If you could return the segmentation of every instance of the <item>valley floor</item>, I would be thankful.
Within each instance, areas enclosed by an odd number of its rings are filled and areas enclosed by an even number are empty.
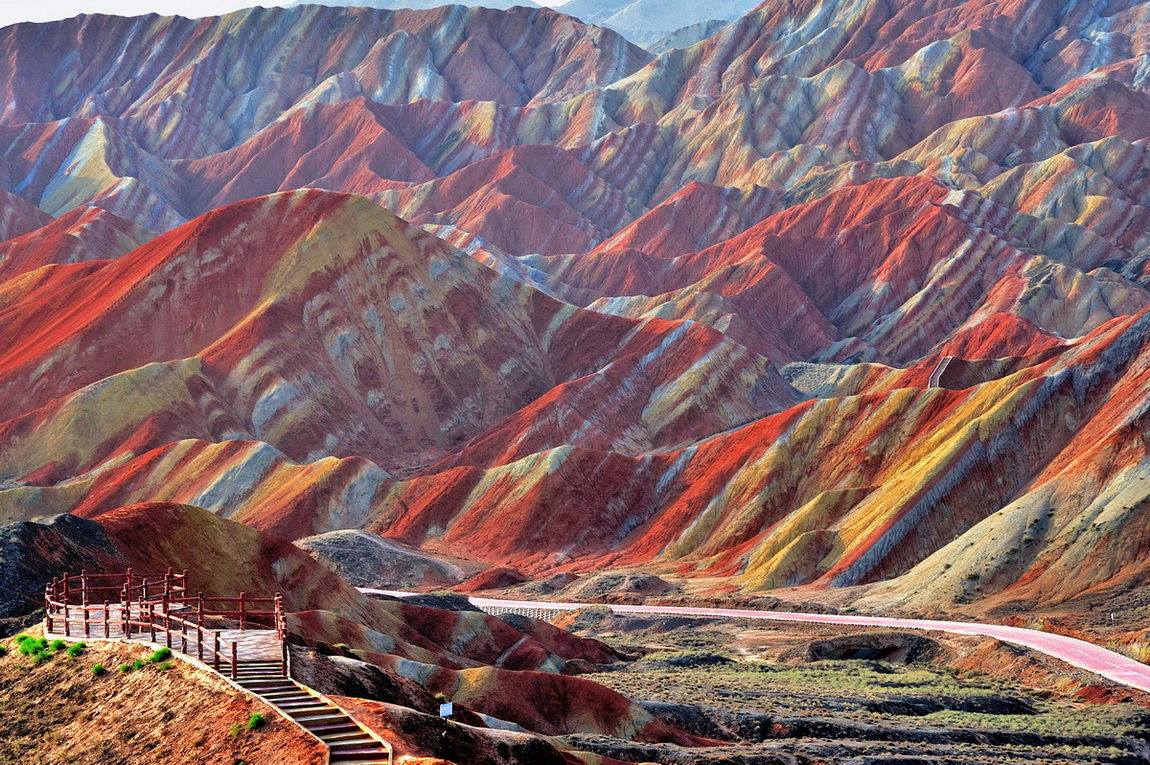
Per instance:
[[[933,762],[976,763],[1140,763],[1150,756],[1150,696],[1102,686],[1043,657],[990,640],[797,625],[770,625],[734,621],[721,624],[704,620],[620,618],[593,614],[577,617],[576,632],[598,635],[624,650],[644,654],[639,660],[590,677],[635,699],[658,716],[697,734],[733,742],[684,760],[685,752],[669,746],[635,746],[588,737],[568,737],[571,745],[617,757],[670,764],[710,762],[759,763],[786,762],[791,755],[803,762],[881,763],[926,756]]]

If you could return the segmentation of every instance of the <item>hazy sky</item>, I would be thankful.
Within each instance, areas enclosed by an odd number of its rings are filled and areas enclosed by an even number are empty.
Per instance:
[[[288,5],[291,0],[261,0],[257,2],[240,0],[0,0],[0,27],[21,21],[46,21],[70,17],[82,13],[105,13],[125,15],[136,15],[149,13],[176,14],[187,16],[197,16],[212,15],[255,5],[267,6]],[[558,5],[563,0],[536,0],[539,4]]]

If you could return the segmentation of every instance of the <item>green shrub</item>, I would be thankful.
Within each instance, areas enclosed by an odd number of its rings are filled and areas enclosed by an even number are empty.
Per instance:
[[[107,674],[107,670],[104,665],[100,663],[96,663],[91,667],[91,671],[94,676],[99,677]]]
[[[121,663],[118,668],[121,673],[127,673],[131,672],[134,668],[131,663]]]
[[[54,654],[46,649],[37,652],[32,655],[32,658],[35,665],[39,665],[48,662],[53,658]]]
[[[7,646],[3,644],[0,644],[0,658],[4,657],[8,654],[9,650]]]
[[[172,657],[172,652],[170,648],[162,647],[152,653],[148,659],[148,663],[159,663],[167,660]]]
[[[69,656],[74,658],[83,655],[86,649],[86,645],[81,642],[70,645],[66,652]]]
[[[17,639],[18,648],[21,653],[28,656],[33,656],[36,654],[47,650],[48,646],[47,640],[43,638],[36,638],[26,635],[19,635]]]
[[[53,652],[58,652],[65,649],[68,645],[67,642],[62,639],[53,639],[49,645]]]
[[[157,666],[158,671],[167,671],[171,670],[175,666],[171,660],[161,661]]]
[[[141,660],[137,659],[131,663],[132,670],[142,670],[145,666],[145,662]]]
[[[233,738],[239,736],[242,730],[242,726],[238,723],[235,723],[230,726],[230,734]]]
[[[252,713],[249,717],[246,725],[247,731],[254,731],[263,727],[266,723],[266,719],[264,715],[260,713]]]

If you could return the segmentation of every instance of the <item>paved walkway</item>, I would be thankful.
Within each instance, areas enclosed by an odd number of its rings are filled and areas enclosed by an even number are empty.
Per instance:
[[[1126,656],[1080,639],[1029,629],[984,623],[830,614],[817,614],[771,611],[660,606],[548,602],[472,597],[468,601],[482,610],[528,613],[532,611],[557,612],[605,607],[620,615],[675,616],[751,619],[938,631],[964,635],[986,636],[1030,648],[1129,687],[1150,693],[1150,667]],[[369,594],[408,597],[417,593],[376,590],[367,588],[360,591]]]

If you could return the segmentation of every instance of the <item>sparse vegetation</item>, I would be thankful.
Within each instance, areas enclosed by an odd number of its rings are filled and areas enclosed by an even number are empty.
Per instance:
[[[21,654],[28,656],[33,656],[39,653],[47,651],[48,647],[47,639],[34,637],[24,634],[17,636],[16,640],[18,648]]]
[[[68,647],[66,652],[69,656],[74,658],[83,655],[86,650],[86,645],[81,642],[77,642]]]
[[[121,673],[128,673],[132,671],[134,667],[132,663],[121,663],[118,668]]]
[[[261,713],[252,713],[249,717],[245,727],[249,731],[254,731],[266,726],[266,717]]]
[[[8,654],[9,650],[7,645],[0,644],[0,658],[4,657]]]
[[[94,676],[99,677],[107,674],[107,670],[105,666],[101,663],[95,663],[91,668],[91,672]]]
[[[230,727],[229,732],[232,737],[238,737],[242,731],[243,726],[238,723],[233,723]]]
[[[167,661],[172,658],[172,652],[170,648],[163,647],[153,652],[148,658],[148,662],[155,664]]]
[[[171,670],[174,666],[173,661],[169,660],[161,661],[157,666],[158,671],[167,671]]]

